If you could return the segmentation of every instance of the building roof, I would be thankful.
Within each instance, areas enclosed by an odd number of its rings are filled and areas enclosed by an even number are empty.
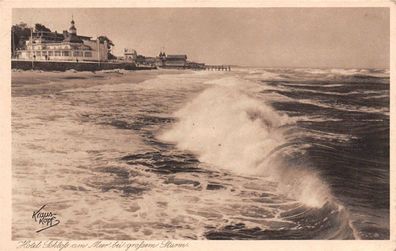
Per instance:
[[[68,34],[68,36],[63,40],[64,42],[79,43],[83,43],[82,39],[74,34]]]
[[[78,35],[76,36],[83,40],[89,40],[93,37],[87,36]]]
[[[185,55],[168,55],[167,54],[166,59],[183,59],[183,60],[187,59],[187,55],[183,54]]]
[[[69,29],[69,32],[65,31],[64,32],[65,39],[63,40],[64,42],[79,43],[83,43],[82,39],[90,39],[89,37],[79,36],[77,34],[77,30],[75,26],[75,23],[72,17],[71,24],[71,25]]]
[[[37,32],[33,32],[32,35],[35,38],[40,38],[44,41],[58,41],[60,42],[64,40],[64,38],[63,34],[56,33],[56,32],[39,31]]]

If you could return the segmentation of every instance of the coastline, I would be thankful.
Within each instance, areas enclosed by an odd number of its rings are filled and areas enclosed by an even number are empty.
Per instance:
[[[42,94],[53,94],[67,89],[76,88],[84,88],[98,85],[126,83],[137,84],[162,74],[178,74],[183,73],[177,70],[162,70],[140,71],[130,71],[117,69],[115,70],[107,70],[94,72],[88,71],[81,71],[79,72],[70,70],[62,72],[52,71],[13,71],[11,75],[12,81],[12,96],[26,96]]]
[[[56,71],[65,71],[69,70],[82,71],[89,71],[112,70],[118,69],[131,70],[151,70],[157,68],[153,66],[138,66],[134,63],[130,62],[126,62],[96,61],[60,61],[32,60],[22,60],[13,59],[11,62],[11,69],[28,70]]]

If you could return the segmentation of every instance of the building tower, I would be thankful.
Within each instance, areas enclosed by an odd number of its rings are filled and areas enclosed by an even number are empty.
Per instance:
[[[76,35],[77,33],[75,26],[75,23],[72,17],[71,23],[71,27],[69,29],[69,33],[72,34]]]
[[[63,40],[64,42],[79,43],[83,43],[82,39],[78,36],[77,35],[77,31],[75,25],[75,23],[73,18],[72,16],[71,25],[69,29],[69,32],[64,31],[64,33],[65,39]]]

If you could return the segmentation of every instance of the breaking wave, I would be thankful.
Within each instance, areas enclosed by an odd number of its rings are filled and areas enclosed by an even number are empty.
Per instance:
[[[163,133],[158,137],[162,140],[174,143],[179,149],[193,152],[201,162],[207,163],[214,167],[231,171],[240,175],[251,175],[260,176],[276,181],[278,185],[278,191],[311,207],[322,207],[331,197],[328,187],[321,179],[319,175],[309,168],[292,164],[282,158],[283,153],[289,152],[295,147],[286,136],[287,129],[294,124],[295,120],[285,115],[279,114],[270,107],[254,97],[250,90],[257,88],[257,84],[234,77],[214,80],[206,83],[212,85],[175,114],[179,121],[173,127]]]

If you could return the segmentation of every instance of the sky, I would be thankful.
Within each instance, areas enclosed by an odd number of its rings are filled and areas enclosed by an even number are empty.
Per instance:
[[[51,8],[29,9],[13,9],[12,18],[13,24],[24,22],[30,25],[41,23],[52,30],[60,32],[69,28],[72,16],[74,17],[77,34],[95,37],[106,34],[114,43],[113,54],[122,55],[124,48],[130,48],[145,56],[157,56],[163,47],[168,54],[187,54],[189,60],[211,64],[223,64],[270,67],[357,68],[389,68],[390,40],[390,15],[389,8],[353,8],[348,8],[103,8],[55,9]]]

